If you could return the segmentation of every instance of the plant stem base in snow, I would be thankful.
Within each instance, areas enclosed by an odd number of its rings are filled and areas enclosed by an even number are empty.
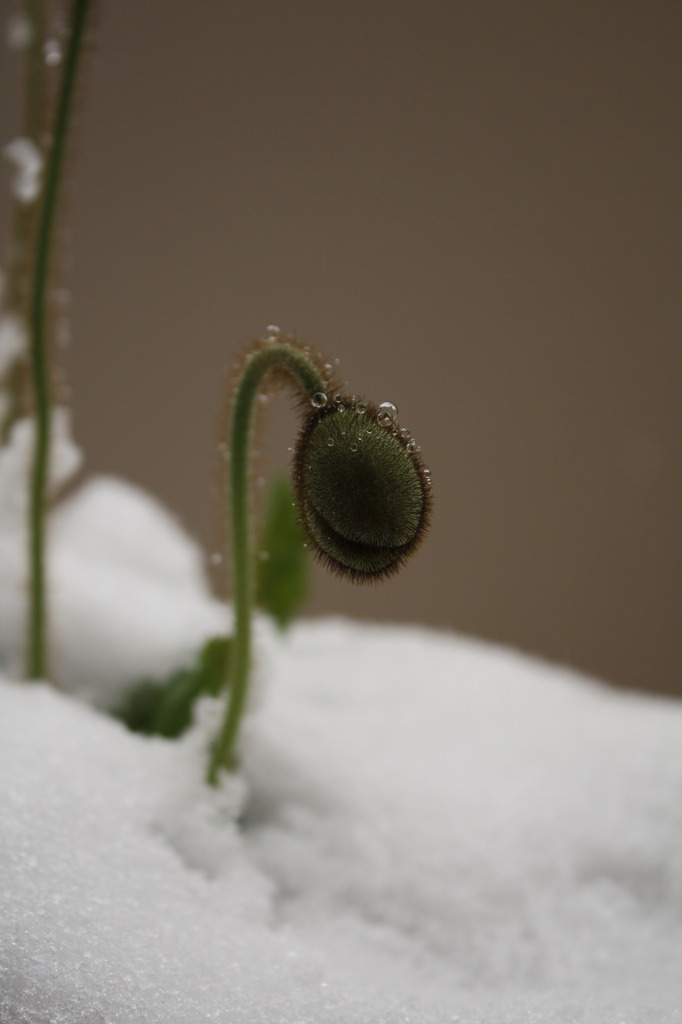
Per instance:
[[[304,351],[288,341],[275,339],[251,353],[237,384],[231,426],[229,480],[232,582],[235,622],[231,662],[227,713],[221,732],[212,746],[208,774],[209,783],[216,785],[221,769],[232,770],[236,764],[235,746],[247,696],[251,657],[251,620],[254,602],[253,557],[249,513],[250,446],[255,403],[264,379],[274,371],[284,375],[306,397],[324,391],[325,383],[316,366]]]

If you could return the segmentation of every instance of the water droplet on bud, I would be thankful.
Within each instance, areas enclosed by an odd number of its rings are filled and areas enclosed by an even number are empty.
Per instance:
[[[350,450],[353,452],[357,452],[358,450],[358,446],[357,442],[352,442],[350,446]]]
[[[317,392],[312,395],[311,402],[312,406],[317,409],[323,408],[328,404],[328,399],[326,393],[322,392]]]
[[[368,403],[364,400],[358,400],[355,407],[357,413],[362,415],[366,413],[368,407]]]
[[[329,437],[327,441],[327,444],[329,447],[333,447],[335,442],[334,443],[334,439],[331,437]]]
[[[377,422],[383,426],[390,426],[396,418],[398,411],[394,403],[390,402],[384,402],[379,405],[377,416]]]

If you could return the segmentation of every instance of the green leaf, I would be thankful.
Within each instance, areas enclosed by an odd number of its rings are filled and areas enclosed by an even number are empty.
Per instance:
[[[113,715],[125,723],[131,731],[147,734],[154,734],[154,721],[165,690],[164,684],[146,680],[135,685],[127,694],[121,707],[114,711]]]
[[[282,477],[274,479],[269,490],[264,524],[259,546],[256,576],[256,604],[270,615],[281,630],[286,629],[309,593],[310,577],[310,562],[304,546],[304,535],[298,521],[293,504],[293,492],[288,478]]]
[[[224,686],[229,664],[230,638],[219,637],[209,640],[201,650],[197,662],[192,668],[176,672],[165,681],[144,680],[134,686],[127,696],[125,702],[114,715],[126,724],[131,731],[174,738],[179,736],[191,725],[195,701],[202,695],[217,695]]]

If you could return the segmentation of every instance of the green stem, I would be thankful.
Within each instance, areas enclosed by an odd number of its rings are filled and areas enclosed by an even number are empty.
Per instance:
[[[325,382],[314,364],[302,350],[282,342],[258,350],[250,359],[239,381],[232,416],[230,462],[231,543],[233,599],[235,618],[228,705],[222,730],[212,748],[208,772],[208,783],[216,785],[221,769],[233,770],[236,765],[235,746],[246,701],[251,663],[251,620],[253,605],[252,543],[249,522],[249,450],[255,401],[264,378],[274,370],[282,372],[309,397],[325,390]]]
[[[44,678],[46,673],[45,542],[45,511],[49,457],[51,419],[50,414],[50,387],[46,340],[46,299],[52,243],[67,136],[83,39],[90,0],[73,0],[71,31],[57,106],[52,144],[47,165],[44,191],[38,228],[31,305],[31,347],[32,375],[35,397],[36,436],[30,491],[30,521],[29,554],[30,570],[27,669],[28,679]]]

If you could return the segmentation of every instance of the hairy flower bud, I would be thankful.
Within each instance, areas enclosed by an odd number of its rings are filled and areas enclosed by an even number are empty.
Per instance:
[[[423,465],[415,441],[371,404],[362,402],[360,413],[349,398],[341,397],[337,402],[310,415],[299,437],[295,452],[294,483],[300,518],[313,552],[332,571],[359,582],[380,580],[396,572],[418,546],[426,531],[431,510],[430,478]]]

